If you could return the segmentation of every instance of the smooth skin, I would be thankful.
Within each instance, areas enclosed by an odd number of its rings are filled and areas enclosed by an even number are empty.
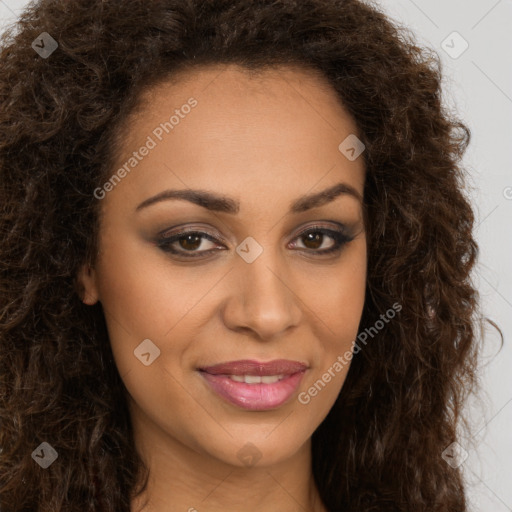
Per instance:
[[[305,404],[298,400],[299,393],[306,393],[346,351],[351,351],[357,334],[365,297],[367,250],[362,204],[365,175],[363,156],[351,162],[337,147],[347,136],[358,133],[355,122],[341,104],[327,81],[310,70],[290,66],[266,71],[257,77],[232,64],[202,67],[145,91],[146,106],[126,124],[127,134],[114,172],[151,137],[158,143],[102,200],[99,253],[93,268],[84,265],[79,276],[85,288],[85,304],[102,303],[116,365],[126,387],[137,449],[151,470],[148,491],[132,502],[132,512],[208,511],[283,512],[326,512],[314,483],[311,466],[311,436],[332,407],[346,377],[348,363]],[[282,406],[267,411],[249,411],[233,405],[212,391],[197,368],[240,359],[270,360],[289,359],[309,365],[297,392]],[[166,190],[201,189],[239,201],[238,213],[213,211],[183,199],[163,200],[137,210],[141,203]],[[290,205],[300,197],[317,193],[341,183],[353,189],[355,194],[343,193],[323,204],[298,213],[289,213]],[[160,141],[151,133],[193,96],[198,104]],[[171,244],[177,255],[158,245],[158,240],[176,233],[176,227],[205,231],[216,239],[185,237]],[[337,244],[333,237],[314,229],[302,234],[312,226],[341,231],[352,238],[332,254],[319,254]],[[146,366],[133,351],[147,338],[161,353]],[[259,246],[264,251],[250,264],[235,250],[240,246],[252,251]],[[245,246],[246,238],[251,236],[259,245]]]

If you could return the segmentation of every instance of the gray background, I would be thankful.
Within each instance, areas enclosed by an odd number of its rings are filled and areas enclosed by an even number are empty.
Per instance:
[[[470,173],[469,182],[477,216],[476,236],[480,247],[480,260],[474,275],[480,294],[485,315],[497,322],[504,332],[505,344],[499,352],[499,338],[493,329],[487,329],[483,365],[480,371],[484,404],[474,400],[467,406],[473,429],[473,437],[460,442],[468,455],[462,466],[466,477],[471,508],[475,512],[512,512],[512,428],[512,349],[509,342],[512,331],[512,273],[510,266],[512,251],[512,237],[509,223],[512,215],[512,0],[378,0],[378,4],[397,22],[410,28],[420,43],[436,50],[443,57],[445,103],[457,110],[472,132],[472,141],[465,158],[465,164]],[[28,2],[24,0],[0,0],[0,29],[14,20]]]

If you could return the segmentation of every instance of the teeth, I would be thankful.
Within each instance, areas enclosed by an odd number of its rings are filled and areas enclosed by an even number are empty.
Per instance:
[[[278,375],[276,376],[262,376],[261,378],[261,382],[267,384],[275,383],[276,382],[280,380],[281,377],[282,379],[282,375]]]
[[[228,375],[228,377],[237,382],[245,383],[250,384],[255,384],[260,383],[269,384],[277,382],[283,379],[285,375],[283,374],[279,374],[281,375],[267,376],[240,375]]]
[[[250,384],[262,383],[262,377],[260,376],[255,376],[245,375],[244,378],[245,383]]]

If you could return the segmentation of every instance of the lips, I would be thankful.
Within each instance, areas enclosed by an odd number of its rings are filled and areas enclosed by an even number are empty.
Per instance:
[[[286,403],[297,389],[304,374],[309,367],[305,364],[295,361],[281,359],[267,362],[262,362],[250,360],[240,360],[199,368],[200,373],[211,390],[232,404],[248,410],[267,410],[276,408]]]

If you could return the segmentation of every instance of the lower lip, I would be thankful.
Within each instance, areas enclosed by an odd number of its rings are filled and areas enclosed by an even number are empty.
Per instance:
[[[268,384],[261,383],[253,384],[242,383],[235,381],[224,375],[214,375],[201,371],[200,373],[213,390],[219,395],[227,400],[231,403],[247,410],[260,411],[277,408],[287,402],[297,389],[305,372],[305,370],[286,377],[277,382]]]

